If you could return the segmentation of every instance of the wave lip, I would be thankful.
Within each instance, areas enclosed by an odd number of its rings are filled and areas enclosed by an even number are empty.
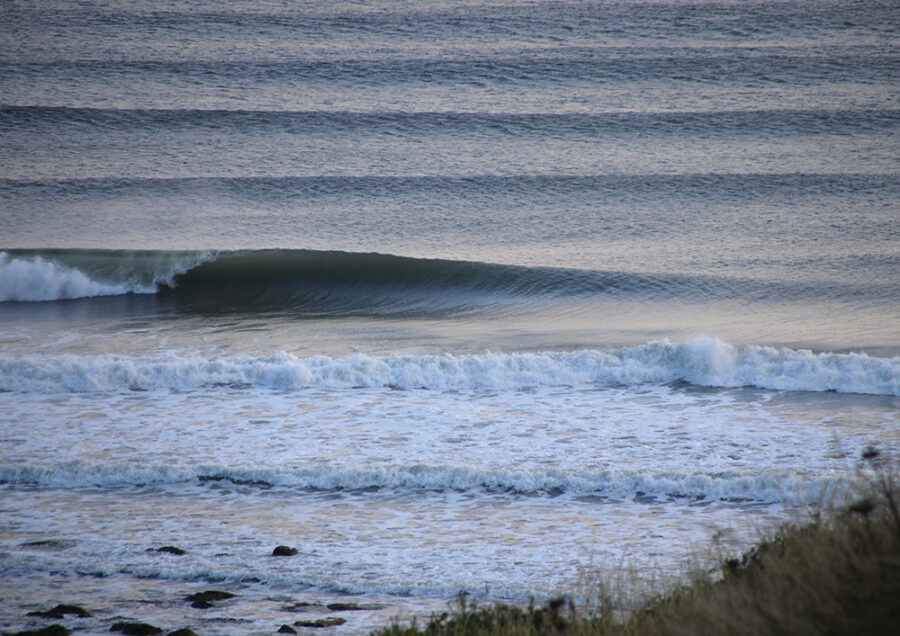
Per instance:
[[[656,291],[665,284],[636,275],[614,274],[553,268],[534,268],[463,261],[415,258],[383,254],[304,250],[257,250],[226,252],[137,252],[106,250],[12,250],[0,253],[0,301],[47,301],[112,295],[161,293],[181,310],[207,312],[270,311],[319,316],[369,314],[379,315],[435,313],[444,314],[494,302],[500,299],[570,296],[637,289]]]
[[[0,253],[0,302],[17,301],[44,301],[118,295],[129,293],[154,293],[155,289],[140,287],[131,288],[123,284],[109,284],[94,280],[78,269],[70,268],[37,256],[31,259],[10,259],[7,253]]]
[[[0,302],[34,302],[135,294],[156,294],[162,286],[171,286],[176,276],[211,258],[211,253],[191,252],[180,253],[73,250],[32,251],[0,251]]]
[[[174,355],[139,357],[108,355],[31,355],[16,357],[0,356],[0,391],[66,393],[133,390],[168,391],[254,388],[290,391],[308,389],[342,390],[368,388],[487,391],[566,386],[613,386],[685,382],[699,386],[726,388],[749,387],[790,391],[826,391],[895,396],[900,395],[900,357],[879,358],[861,354],[836,354],[756,346],[736,347],[712,338],[700,338],[676,345],[664,340],[618,351],[585,350],[572,352],[508,353],[373,356],[357,354],[342,358],[319,356],[303,358],[284,352],[266,357],[195,357]]]

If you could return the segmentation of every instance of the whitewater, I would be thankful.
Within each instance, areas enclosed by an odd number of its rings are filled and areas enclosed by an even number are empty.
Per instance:
[[[682,383],[711,387],[748,387],[800,391],[829,391],[896,396],[900,395],[900,358],[874,359],[864,354],[816,354],[806,351],[753,347],[740,350],[715,340],[694,340],[678,346],[663,340],[621,352],[582,351],[571,353],[486,354],[479,356],[397,356],[381,358],[360,354],[338,360],[325,356],[305,359],[283,352],[267,358],[186,358],[177,356],[143,359],[117,357],[31,356],[0,361],[0,390],[28,392],[91,392],[117,390],[188,390],[219,386],[289,390],[316,388],[342,389],[377,388],[489,391],[516,390],[548,386],[604,386]]]
[[[748,549],[760,536],[834,499],[852,482],[864,450],[900,453],[900,107],[895,86],[900,67],[896,2],[705,2],[517,2],[486,0],[416,2],[47,2],[0,7],[0,625],[5,633],[60,623],[80,634],[106,634],[117,621],[137,621],[209,635],[270,634],[301,619],[344,618],[331,632],[351,635],[446,609],[461,591],[480,602],[541,603],[561,593],[585,604],[597,577],[631,570],[672,581]],[[206,589],[235,594],[204,609],[184,599]],[[82,606],[91,616],[37,616],[61,603]],[[294,557],[271,556],[279,544],[297,548]]]

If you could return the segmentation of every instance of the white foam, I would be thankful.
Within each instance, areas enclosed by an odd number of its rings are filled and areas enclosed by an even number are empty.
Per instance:
[[[100,268],[101,274],[92,274],[77,267],[40,256],[10,258],[8,253],[0,251],[0,302],[18,301],[33,302],[131,294],[152,294],[157,292],[161,285],[173,286],[175,277],[208,260],[215,258],[214,252],[182,254],[160,254],[155,258],[144,256],[140,258],[112,257]],[[70,254],[69,258],[79,258]]]
[[[595,472],[524,470],[520,471],[494,470],[464,466],[391,465],[378,468],[354,469],[323,465],[299,469],[273,468],[233,468],[215,465],[184,466],[142,465],[134,463],[103,464],[78,460],[48,465],[17,464],[0,466],[0,483],[51,488],[111,488],[176,485],[211,481],[312,491],[337,491],[384,490],[393,492],[412,491],[482,491],[532,495],[595,495],[615,500],[628,499],[635,496],[686,501],[709,500],[772,502],[812,502],[837,486],[840,480],[823,476],[818,478],[802,477],[789,472],[763,475],[738,472],[710,472],[678,473],[670,471],[605,471]]]
[[[672,380],[682,380],[695,385],[714,387],[753,387],[778,390],[799,391],[829,391],[900,396],[900,357],[879,358],[857,353],[839,354],[756,346],[736,347],[716,339],[700,338],[681,344],[672,344],[667,341],[657,341],[623,352],[623,361],[634,361],[639,367],[656,368],[670,374]]]
[[[155,289],[140,288],[136,289],[123,284],[111,284],[95,281],[81,271],[36,257],[26,259],[18,258],[10,260],[6,253],[0,253],[0,302],[13,301],[42,301],[116,295],[130,293],[153,293]]]
[[[284,352],[268,357],[210,357],[172,355],[141,357],[113,355],[0,356],[0,390],[22,392],[81,392],[135,390],[192,390],[218,386],[297,390],[310,388],[341,389],[382,387],[414,389],[495,391],[554,386],[597,386],[658,384],[682,381],[701,386],[729,388],[746,386],[788,391],[828,391],[900,396],[900,357],[879,358],[861,354],[835,354],[756,346],[738,348],[714,339],[699,339],[681,344],[658,341],[618,352],[594,351],[465,355],[416,355],[380,357],[358,354],[343,358],[320,356],[303,358]]]

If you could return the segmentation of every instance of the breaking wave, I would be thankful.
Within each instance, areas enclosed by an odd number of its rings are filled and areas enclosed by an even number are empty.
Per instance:
[[[551,496],[566,495],[614,500],[631,499],[648,503],[655,501],[712,501],[749,502],[813,502],[838,485],[839,479],[834,477],[808,478],[789,473],[774,475],[755,475],[739,473],[610,472],[582,473],[567,471],[502,471],[460,466],[397,465],[359,469],[327,466],[293,469],[271,468],[233,468],[212,465],[186,466],[107,464],[74,461],[53,465],[0,465],[0,482],[17,486],[55,488],[121,488],[130,487],[220,484],[267,489],[275,488],[314,492],[390,492],[423,491],[489,492],[531,496]]]
[[[900,396],[900,357],[882,358],[859,354],[836,354],[757,346],[735,347],[715,339],[702,338],[679,344],[664,340],[618,351],[587,350],[566,352],[370,356],[361,353],[341,358],[318,356],[304,358],[285,352],[267,357],[199,357],[172,355],[133,357],[117,355],[33,355],[0,357],[0,390],[15,392],[88,392],[134,390],[191,390],[211,388],[234,389],[258,388],[280,390],[373,388],[489,391],[561,386],[611,386],[684,382],[699,386],[724,388],[745,387],[791,391],[823,391]]]
[[[132,294],[155,294],[163,286],[175,284],[173,279],[212,256],[207,253],[183,252],[179,253],[70,250],[49,250],[36,253],[24,251],[0,252],[0,302],[21,301],[25,302],[48,301]]]
[[[157,293],[173,301],[179,309],[213,312],[228,311],[288,311],[319,316],[328,315],[440,312],[473,307],[505,298],[567,297],[607,293],[634,293],[655,296],[681,292],[678,278],[551,268],[529,267],[363,253],[304,250],[276,250],[221,252],[142,252],[61,250],[36,253],[13,251],[0,255],[0,301],[46,301],[108,295]]]
[[[11,250],[0,253],[0,301],[47,301],[129,294],[154,294],[174,310],[213,314],[273,312],[320,318],[350,316],[442,316],[516,302],[543,302],[554,299],[581,299],[619,297],[652,301],[674,299],[697,301],[737,298],[747,300],[821,298],[821,283],[780,282],[695,275],[652,274],[509,265],[467,261],[416,258],[384,254],[306,250],[261,250],[222,252],[190,252],[95,250]],[[829,295],[844,300],[893,297],[896,285],[874,282],[869,287],[830,285]]]

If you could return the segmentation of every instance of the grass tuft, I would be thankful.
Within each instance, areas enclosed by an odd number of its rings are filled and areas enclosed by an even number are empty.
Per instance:
[[[572,635],[577,636],[691,636],[699,634],[759,635],[850,634],[872,635],[900,633],[900,483],[897,466],[874,447],[863,451],[855,488],[804,523],[787,525],[739,557],[723,559],[719,570],[635,604],[633,590],[604,588],[596,606],[577,609],[569,597],[555,598],[542,607],[496,604],[480,607],[460,594],[454,611],[433,616],[425,626],[395,624],[372,633],[376,636],[471,636],[487,634],[506,636]]]

